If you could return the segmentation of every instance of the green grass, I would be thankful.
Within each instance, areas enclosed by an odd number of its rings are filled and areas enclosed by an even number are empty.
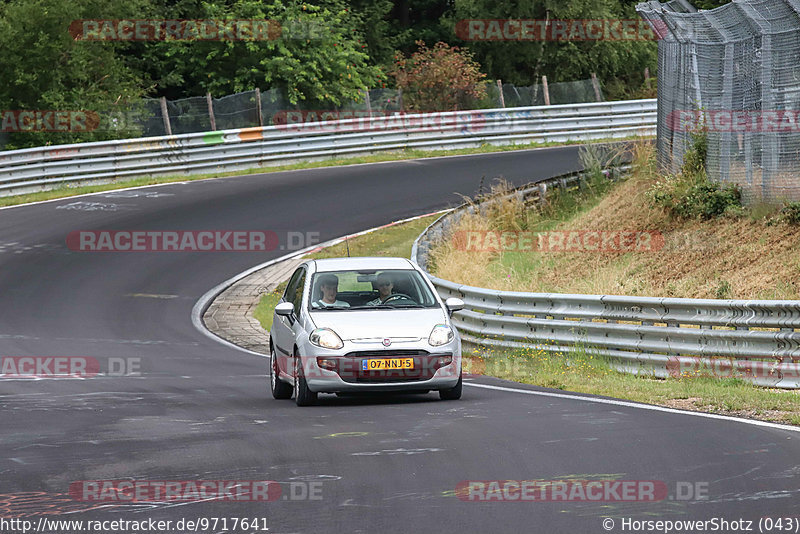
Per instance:
[[[435,215],[418,219],[405,223],[385,228],[349,240],[350,256],[367,256],[410,257],[412,244],[421,232],[439,216]],[[273,291],[262,296],[253,313],[254,317],[258,320],[263,328],[267,330],[271,329],[274,308],[280,300],[286,286],[285,281]],[[307,256],[311,258],[318,259],[347,256],[346,244],[342,243]]]
[[[288,282],[288,280],[278,285],[273,291],[262,295],[260,300],[253,312],[253,315],[265,330],[270,330],[273,322],[273,313],[275,306],[279,303]]]
[[[67,185],[48,191],[4,197],[0,197],[0,206],[9,206],[54,199],[140,186],[257,174],[367,163],[385,162],[424,158],[502,152],[578,144],[579,141],[562,143],[536,143],[495,146],[486,144],[479,147],[450,150],[419,150],[411,149],[383,153],[374,155],[332,159],[327,160],[257,168],[228,172],[139,178],[106,184],[90,185]],[[622,140],[606,140],[606,142],[626,141]],[[638,139],[632,136],[629,140]]]
[[[569,357],[539,349],[501,350],[490,349],[465,355],[465,371],[561,390],[611,397],[675,408],[731,415],[795,425],[800,425],[800,414],[797,410],[800,395],[796,391],[761,388],[736,378],[718,378],[688,375],[680,378],[659,379],[652,376],[637,376],[616,371],[606,359],[579,346]]]
[[[440,215],[433,215],[397,225],[381,229],[349,240],[325,249],[316,253],[309,255],[310,258],[319,259],[347,256],[347,248],[349,247],[350,256],[381,256],[410,258],[412,244],[424,229],[437,219]]]

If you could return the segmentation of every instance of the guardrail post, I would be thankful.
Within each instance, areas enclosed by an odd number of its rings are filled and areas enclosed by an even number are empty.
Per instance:
[[[172,135],[172,132],[170,120],[168,113],[166,98],[162,96],[160,99],[160,104],[165,131],[167,135]]]
[[[208,112],[210,120],[211,130],[216,132],[216,124],[215,117],[213,109],[213,102],[211,97],[210,92],[206,92],[206,97]]]
[[[371,104],[369,91],[368,89],[364,89],[363,91],[365,96],[365,101],[367,112],[371,114]]]

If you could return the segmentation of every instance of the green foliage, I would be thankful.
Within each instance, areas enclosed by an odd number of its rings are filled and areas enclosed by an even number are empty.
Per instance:
[[[768,217],[768,224],[773,225],[780,223],[783,223],[793,225],[800,225],[800,202],[786,202],[777,214],[771,217]]]
[[[718,299],[730,299],[732,294],[731,289],[730,283],[725,280],[721,280],[718,285],[715,292],[715,297]]]
[[[646,196],[651,206],[665,209],[673,215],[684,218],[698,218],[706,220],[740,210],[742,206],[740,189],[735,185],[724,186],[709,181],[705,168],[708,147],[707,136],[703,131],[695,134],[692,146],[684,155],[684,161],[681,171],[677,176],[671,175],[659,181],[647,191]]]
[[[384,78],[379,68],[370,65],[366,45],[357,29],[361,22],[358,15],[350,11],[343,0],[309,3],[275,0],[264,2],[257,0],[236,0],[230,3],[216,2],[184,2],[164,13],[164,18],[273,20],[279,22],[284,32],[277,39],[226,41],[176,41],[144,43],[140,61],[132,60],[137,68],[145,70],[158,85],[158,94],[172,97],[197,96],[210,92],[216,96],[251,90],[255,88],[283,88],[292,104],[303,101],[307,107],[331,108],[350,100],[361,100],[363,89],[380,86]]]
[[[691,2],[697,9],[708,10],[713,9],[729,3],[732,1],[730,0],[694,0]]]
[[[418,41],[419,50],[407,58],[402,54],[397,55],[395,69],[390,73],[395,77],[398,88],[403,90],[404,105],[406,109],[421,111],[445,111],[463,109],[469,109],[471,104],[485,96],[485,89],[482,81],[486,76],[480,72],[480,66],[472,60],[471,54],[456,47],[451,47],[441,41],[429,49],[423,41]]]
[[[109,42],[91,42],[74,40],[68,31],[71,22],[76,19],[103,18],[132,18],[150,12],[152,8],[147,0],[13,0],[0,4],[0,67],[3,79],[0,89],[0,110],[17,110],[125,111],[128,103],[144,95],[140,75],[126,67],[121,57],[124,44]],[[8,148],[96,140],[113,137],[109,132],[77,133],[30,133],[12,133]]]
[[[656,41],[632,40],[590,40],[565,42],[519,41],[464,41],[490,78],[523,86],[541,82],[541,75],[547,75],[549,83],[590,78],[593,71],[603,83],[607,98],[630,96],[628,87],[639,88],[644,82],[644,70],[646,66],[655,74],[657,65],[657,45]],[[468,19],[526,19],[545,20],[606,19],[641,20],[635,10],[635,3],[621,0],[574,0],[567,2],[548,0],[531,0],[527,2],[499,2],[495,0],[454,0],[454,9],[443,16],[443,24],[447,24],[453,34],[458,21]]]

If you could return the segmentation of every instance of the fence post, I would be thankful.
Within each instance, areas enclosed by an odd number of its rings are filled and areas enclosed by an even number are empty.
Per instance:
[[[369,90],[365,88],[363,91],[364,91],[365,96],[365,100],[367,112],[371,114],[371,104]]]
[[[548,83],[547,78],[546,76],[542,76],[542,81],[544,96],[545,105],[550,107],[550,97]]]
[[[206,97],[209,119],[210,117],[211,131],[217,131],[215,117],[213,109],[213,104],[210,92],[206,92]]]
[[[651,83],[650,79],[651,79],[649,67],[645,67],[644,73],[645,83],[645,87],[648,89],[652,88],[651,87]]]
[[[400,110],[400,111],[404,111],[403,94],[402,88],[398,88],[398,102]]]
[[[170,120],[168,113],[166,99],[163,95],[160,99],[160,104],[162,116],[163,121],[165,129],[167,135],[172,135],[172,132]]]
[[[258,118],[259,127],[263,127],[262,105],[261,102],[261,94],[260,90],[257,86],[255,89],[256,103]]]
[[[503,93],[502,83],[501,79],[497,79],[496,82],[498,88],[499,94],[500,103],[502,108],[505,108],[504,94]]]
[[[591,73],[591,80],[597,102],[601,102],[602,100],[599,82],[597,78],[596,73],[592,72],[594,73]]]

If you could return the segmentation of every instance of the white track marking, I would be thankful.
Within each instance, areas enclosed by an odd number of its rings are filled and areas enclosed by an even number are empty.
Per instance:
[[[620,400],[590,397],[549,392],[537,391],[474,383],[463,384],[468,386],[499,391],[571,400],[618,406],[683,415],[730,421],[794,432],[800,432],[800,427],[762,421],[701,412],[696,412],[652,405],[643,404]]]

